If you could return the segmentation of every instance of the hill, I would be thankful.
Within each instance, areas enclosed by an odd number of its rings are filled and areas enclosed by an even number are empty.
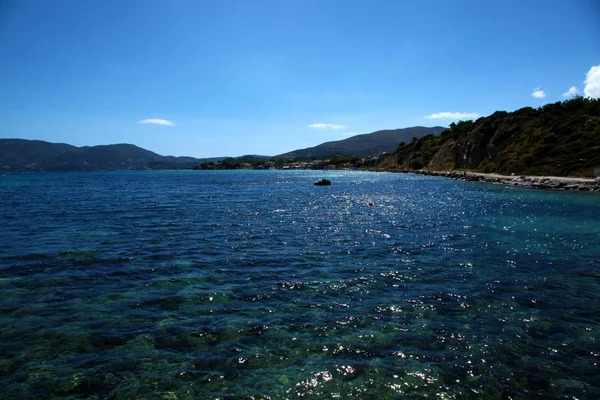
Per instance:
[[[120,144],[78,147],[66,144],[24,139],[0,139],[0,170],[4,172],[79,171],[162,169],[191,169],[196,165],[205,161],[223,159],[224,157],[209,159],[198,159],[190,157],[183,157],[163,156],[130,144]]]
[[[577,97],[570,100],[545,105],[537,109],[526,107],[513,112],[498,111],[489,116],[480,118],[475,121],[461,121],[442,132],[440,136],[428,135],[400,146],[393,152],[381,158],[378,168],[391,169],[424,169],[434,171],[459,169],[491,173],[529,175],[575,176],[593,176],[594,168],[600,167],[600,100]]]
[[[296,150],[276,156],[280,158],[326,158],[336,156],[353,156],[366,157],[370,155],[377,155],[383,152],[392,152],[402,141],[406,142],[411,141],[413,137],[419,138],[430,134],[437,135],[446,128],[440,127],[419,127],[390,130],[382,130],[367,134],[357,135],[344,140],[327,142],[314,147]]]

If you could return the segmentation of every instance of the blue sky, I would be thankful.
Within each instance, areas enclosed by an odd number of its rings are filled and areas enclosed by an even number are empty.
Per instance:
[[[251,154],[274,155],[381,129],[442,125],[458,120],[562,100],[574,93],[600,97],[600,2],[593,0],[466,1],[452,0],[361,0],[184,0],[162,1],[0,0],[0,137],[35,139],[81,145],[132,143],[161,154],[202,157]]]

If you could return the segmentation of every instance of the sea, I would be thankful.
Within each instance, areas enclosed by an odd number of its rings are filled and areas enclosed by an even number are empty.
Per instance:
[[[600,194],[529,189],[418,175],[348,171],[132,171],[114,172],[7,174],[0,176],[0,399],[600,399]],[[330,178],[332,186],[314,186],[314,180]]]

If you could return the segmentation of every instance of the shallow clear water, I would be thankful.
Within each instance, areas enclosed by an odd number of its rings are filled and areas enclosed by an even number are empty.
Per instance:
[[[0,397],[7,398],[313,398],[600,398],[600,195],[541,191],[402,174],[349,172],[211,171],[154,172],[11,174],[0,177]],[[313,186],[312,182],[325,176],[334,182],[330,187]]]

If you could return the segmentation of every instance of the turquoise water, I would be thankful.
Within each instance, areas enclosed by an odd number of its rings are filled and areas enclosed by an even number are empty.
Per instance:
[[[0,393],[2,398],[129,399],[304,398],[443,399],[600,398],[600,198],[599,194],[541,191],[402,174],[350,172],[212,171],[10,174],[0,178]],[[312,182],[325,176],[333,181],[332,187],[313,186]]]

